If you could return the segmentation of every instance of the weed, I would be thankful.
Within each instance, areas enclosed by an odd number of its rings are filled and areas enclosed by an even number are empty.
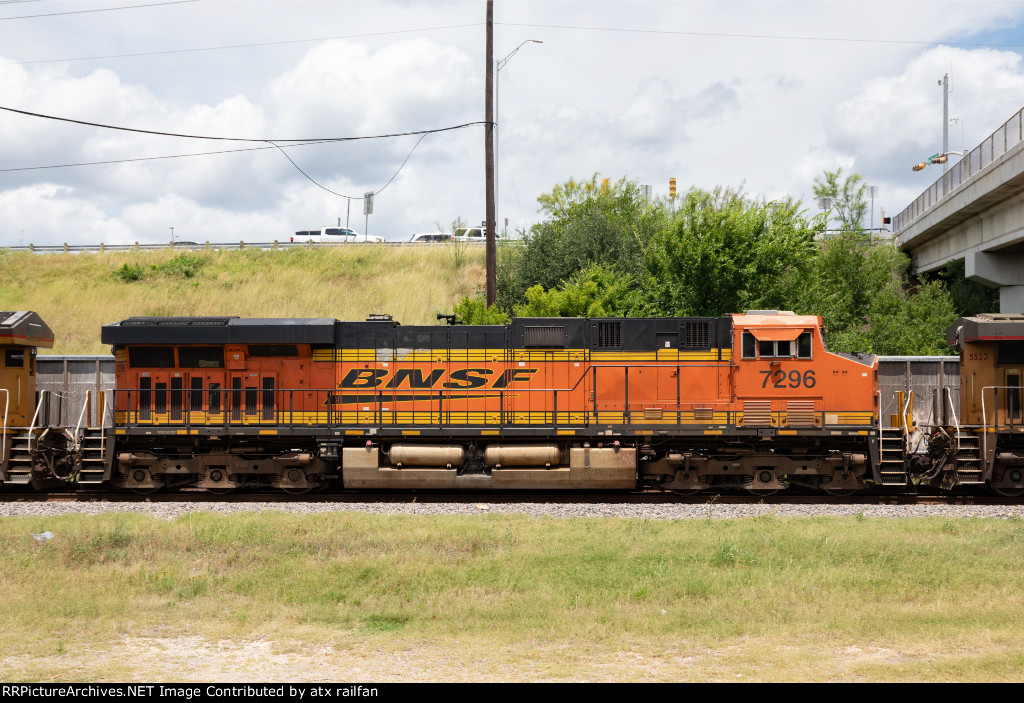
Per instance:
[[[139,281],[144,277],[145,272],[145,268],[139,264],[135,263],[126,263],[114,272],[114,277],[122,282],[127,283]]]
[[[176,277],[189,279],[194,277],[202,267],[206,264],[207,260],[205,256],[200,255],[188,252],[177,255],[166,262],[150,265],[153,271],[169,277]]]

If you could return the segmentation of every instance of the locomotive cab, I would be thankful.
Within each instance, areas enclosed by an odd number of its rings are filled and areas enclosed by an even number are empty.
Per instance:
[[[34,456],[30,450],[35,439],[35,433],[26,432],[33,420],[37,406],[36,393],[36,351],[38,347],[51,348],[53,344],[53,333],[37,313],[26,311],[0,311],[0,396],[0,484],[27,483],[32,475]],[[12,459],[17,466],[17,481],[12,475]]]
[[[960,355],[960,395],[961,415],[954,431],[958,438],[958,455],[964,454],[964,435],[973,435],[971,450],[980,455],[981,465],[978,469],[980,476],[996,493],[1011,497],[1024,495],[1024,418],[1022,414],[1022,390],[1024,375],[1024,314],[986,313],[971,317],[961,318],[947,329],[947,342],[956,345]]]
[[[0,312],[0,351],[2,358],[0,365],[0,410],[5,431],[13,427],[27,427],[31,422],[36,406],[36,351],[38,347],[53,348],[53,333],[37,313],[25,311]]]
[[[734,331],[734,347],[740,351],[736,365],[737,402],[742,408],[741,422],[743,426],[771,428],[871,428],[877,411],[875,389],[878,361],[871,355],[834,354],[826,350],[821,316],[799,315],[786,311],[751,311],[742,315],[733,315]]]

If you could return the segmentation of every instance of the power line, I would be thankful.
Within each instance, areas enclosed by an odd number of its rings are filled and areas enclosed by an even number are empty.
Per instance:
[[[271,46],[307,43],[346,39],[365,38],[388,35],[414,33],[460,28],[475,27],[481,26],[482,22],[467,24],[452,25],[402,30],[395,30],[330,37],[274,41],[185,49],[178,49],[83,57],[77,57],[58,59],[48,59],[25,61],[13,61],[0,64],[0,67],[8,66],[110,59],[162,55],[167,55]]]
[[[360,200],[362,196],[350,196],[335,192],[318,182],[303,170],[287,153],[285,149],[294,147],[363,139],[384,138],[381,136],[316,140],[301,140],[283,147],[272,140],[251,140],[267,142],[270,146],[253,147],[196,153],[122,159],[67,164],[0,169],[0,173],[98,165],[104,165],[168,159],[272,149],[277,148],[299,172],[316,186],[334,195],[351,200]],[[426,130],[386,136],[405,136],[419,134],[420,137],[396,171],[386,183],[373,193],[377,194],[386,189],[404,168],[414,152],[427,135],[482,124],[480,121],[451,127],[432,130]]]
[[[1014,48],[1024,47],[1024,44],[1004,44],[980,42],[938,41],[851,38],[835,37],[789,35],[748,34],[716,32],[702,32],[650,29],[634,29],[628,28],[521,23],[495,22],[505,26],[537,28],[583,30],[628,33],[655,34],[682,36],[753,39],[834,42],[889,44],[906,45],[942,45],[975,47]]]
[[[227,141],[256,142],[272,143],[277,142],[339,142],[389,138],[441,132],[454,130],[485,123],[481,121],[471,122],[442,128],[377,135],[346,137],[309,138],[297,139],[245,138],[182,134],[117,126],[49,115],[0,106],[1,110],[33,117],[106,129],[161,136],[195,139]]]
[[[312,183],[318,187],[334,195],[351,200],[362,200],[363,196],[350,196],[335,192],[320,183],[307,174],[279,145],[274,144],[295,168]],[[413,153],[428,133],[423,133],[405,159],[393,175],[385,184],[375,191],[373,191],[374,195],[378,194],[388,187],[404,167]]]
[[[80,167],[86,166],[103,165],[183,158],[208,155],[217,155],[231,153],[273,149],[278,146],[273,145],[269,146],[262,146],[193,153],[119,159],[38,166],[8,168],[0,169],[0,173],[25,171]],[[288,148],[320,144],[330,142],[316,141],[290,144],[283,148]]]
[[[85,10],[69,11],[20,16],[6,17],[0,17],[0,21],[23,19],[91,13],[130,9],[135,9],[165,5],[183,4],[197,2],[201,0],[167,0],[169,1],[136,5],[105,8],[100,8]]]

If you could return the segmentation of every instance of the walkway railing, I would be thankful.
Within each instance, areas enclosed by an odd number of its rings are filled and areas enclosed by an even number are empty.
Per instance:
[[[1003,124],[979,145],[969,152],[900,213],[893,218],[893,231],[898,233],[949,193],[974,176],[992,162],[1024,139],[1024,108]]]

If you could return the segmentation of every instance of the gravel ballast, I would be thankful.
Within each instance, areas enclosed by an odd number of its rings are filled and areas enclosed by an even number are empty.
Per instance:
[[[349,503],[155,502],[13,502],[0,504],[0,517],[41,517],[68,514],[98,514],[112,512],[132,512],[169,520],[189,513],[208,512],[223,514],[257,511],[277,511],[298,514],[316,514],[351,511],[376,514],[429,515],[462,515],[511,514],[565,518],[614,518],[670,520],[689,519],[722,519],[741,518],[772,514],[780,517],[853,516],[860,514],[867,518],[901,518],[924,517],[1017,519],[1024,517],[1024,505],[891,505],[863,504],[829,505],[710,504],[670,504],[664,505],[605,503],[493,503],[482,500],[477,503]]]

